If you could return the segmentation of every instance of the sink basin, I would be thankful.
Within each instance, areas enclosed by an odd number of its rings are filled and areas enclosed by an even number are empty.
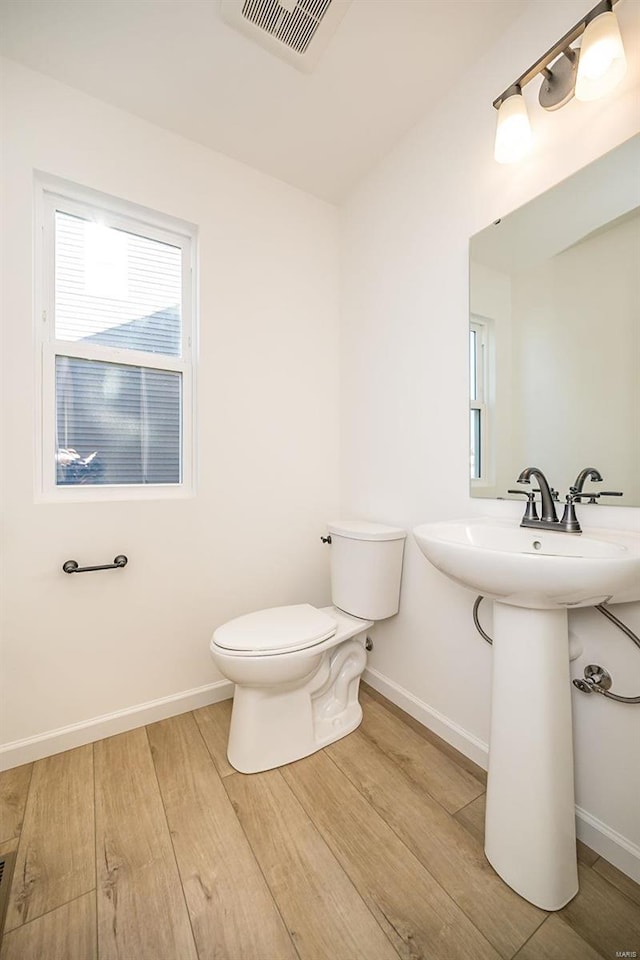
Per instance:
[[[594,605],[608,601],[621,602],[640,600],[640,536],[623,531],[596,529],[579,535],[560,532],[518,527],[514,521],[477,518],[428,524],[414,528],[414,535],[422,552],[432,564],[455,581],[489,598],[513,605],[536,609],[554,609]]]
[[[485,854],[499,875],[519,894],[545,911],[561,909],[579,891],[576,857],[571,698],[568,639],[568,608],[615,602],[640,600],[640,535],[616,530],[591,530],[580,535],[517,526],[517,521],[478,518],[420,525],[413,532],[426,559],[453,580],[493,600],[491,720],[485,830]]]

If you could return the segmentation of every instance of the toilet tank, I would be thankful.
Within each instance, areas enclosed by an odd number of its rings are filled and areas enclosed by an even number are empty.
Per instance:
[[[332,603],[341,610],[361,619],[380,620],[393,616],[398,610],[404,545],[406,532],[400,528],[364,521],[337,521],[327,524],[331,537],[331,575]]]

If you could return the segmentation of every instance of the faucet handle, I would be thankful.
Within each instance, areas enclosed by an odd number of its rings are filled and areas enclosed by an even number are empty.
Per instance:
[[[527,496],[527,503],[524,516],[525,519],[534,520],[539,520],[535,500],[535,494],[540,491],[536,489],[531,491],[515,489],[508,489],[508,493],[523,495]]]
[[[574,488],[570,488],[572,498],[575,500],[586,500],[591,504],[595,504],[598,498],[605,496],[624,496],[623,492],[619,491],[600,491],[596,492],[592,491],[582,492],[577,492]]]
[[[575,512],[575,502],[580,499],[580,494],[573,493],[573,488],[570,488],[570,492],[566,495],[563,515],[560,523],[561,529],[569,533],[581,533],[581,527]]]

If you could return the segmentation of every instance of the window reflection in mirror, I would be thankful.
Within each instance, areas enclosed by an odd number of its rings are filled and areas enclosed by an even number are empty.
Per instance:
[[[472,316],[470,324],[470,368],[469,372],[470,384],[470,477],[472,481],[488,482],[489,474],[488,450],[489,444],[489,418],[488,414],[490,387],[490,322],[487,318]]]

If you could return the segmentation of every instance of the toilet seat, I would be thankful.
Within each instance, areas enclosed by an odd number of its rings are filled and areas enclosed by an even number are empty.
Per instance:
[[[300,604],[260,610],[234,619],[218,628],[213,635],[213,644],[228,656],[266,656],[302,650],[322,643],[335,635],[338,625],[337,621],[325,612],[308,604]]]

